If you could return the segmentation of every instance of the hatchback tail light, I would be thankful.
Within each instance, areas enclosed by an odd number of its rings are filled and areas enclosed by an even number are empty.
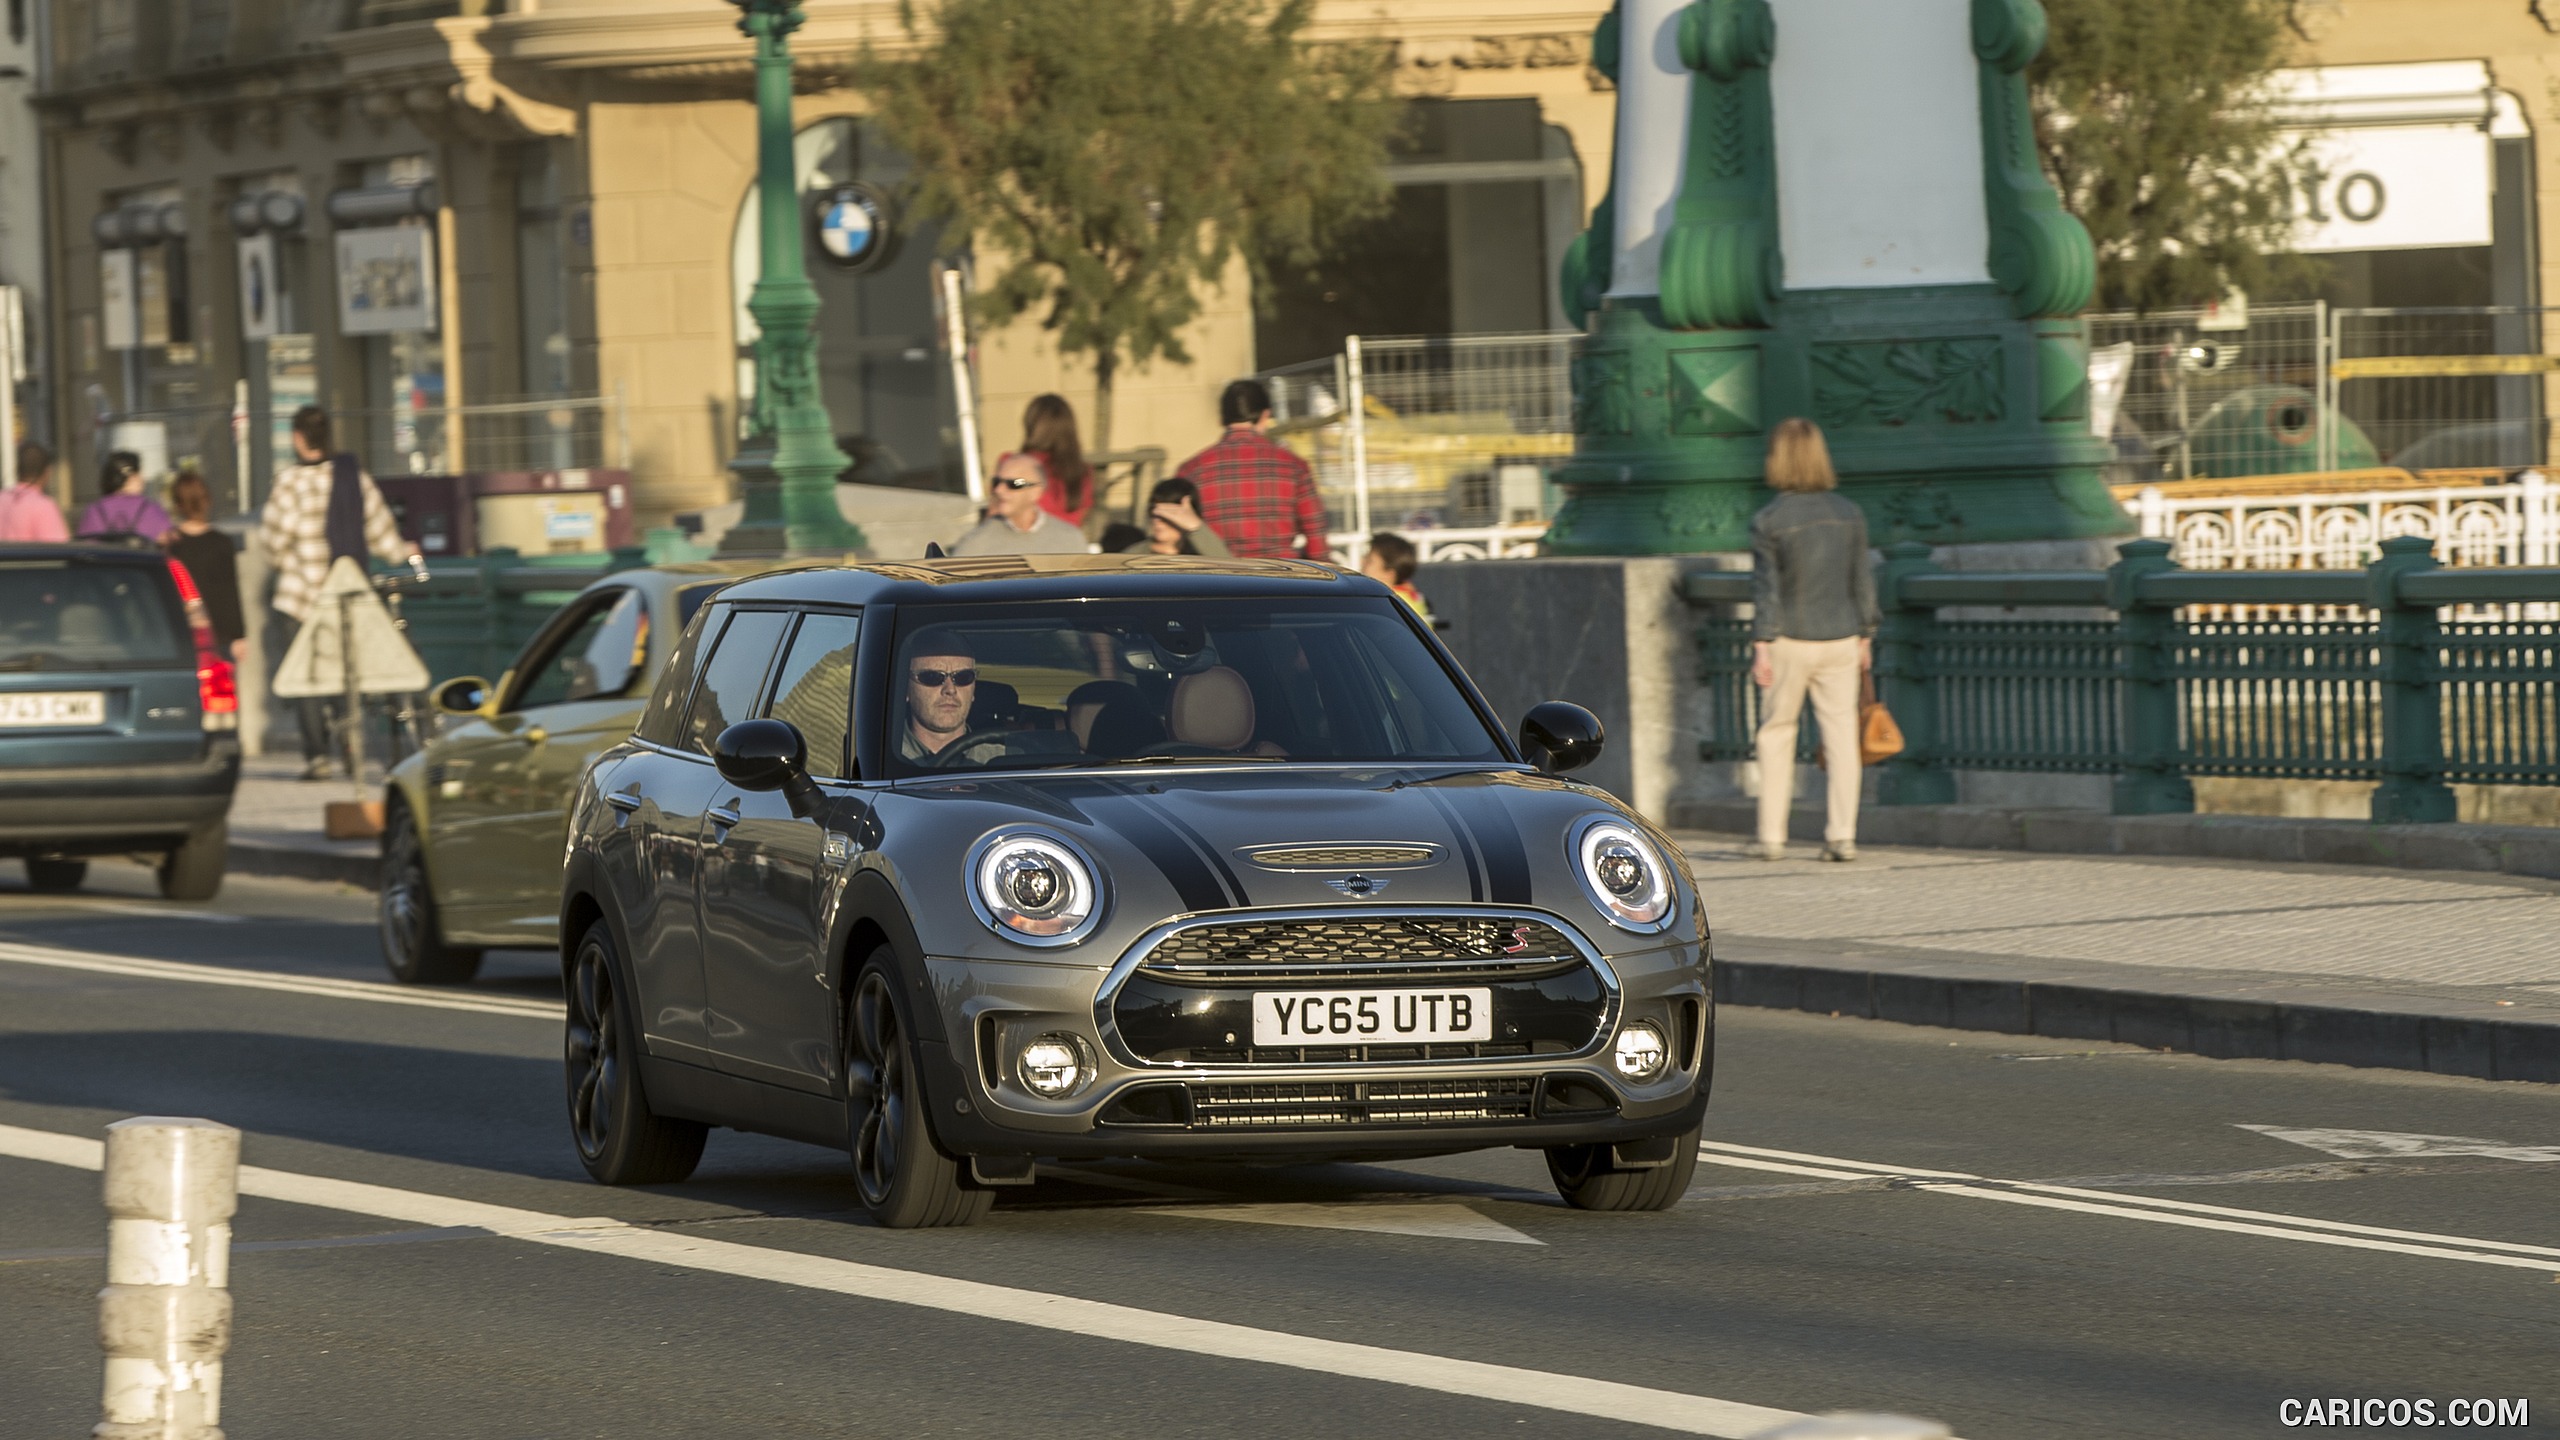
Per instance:
[[[222,654],[199,589],[182,563],[173,558],[166,563],[178,591],[193,639],[203,729],[210,731],[236,730],[239,723],[237,678],[234,664]]]

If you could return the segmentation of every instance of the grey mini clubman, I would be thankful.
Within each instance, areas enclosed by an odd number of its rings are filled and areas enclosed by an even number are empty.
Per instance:
[[[670,1183],[691,1173],[712,1124],[848,1149],[864,1206],[888,1226],[965,1225],[1045,1157],[1385,1159],[1503,1146],[1542,1149],[1562,1196],[1583,1209],[1660,1210],[1688,1186],[1712,1073],[1713,1013],[1705,917],[1670,840],[1605,793],[1561,777],[1599,753],[1598,721],[1571,704],[1537,706],[1513,740],[1409,607],[1378,583],[1313,563],[1155,557],[1006,557],[795,571],[732,585],[694,616],[630,739],[599,756],[574,798],[561,915],[570,1122],[583,1163],[605,1184]]]

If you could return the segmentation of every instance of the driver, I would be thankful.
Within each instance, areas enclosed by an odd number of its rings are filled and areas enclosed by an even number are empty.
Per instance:
[[[1008,744],[1002,737],[988,737],[963,746],[958,744],[969,734],[969,717],[976,698],[977,672],[973,645],[963,633],[948,626],[932,626],[911,640],[903,670],[906,722],[898,732],[896,744],[900,759],[918,765],[980,764],[1008,753]]]

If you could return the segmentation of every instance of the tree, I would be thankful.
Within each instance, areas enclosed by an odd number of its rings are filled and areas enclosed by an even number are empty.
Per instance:
[[[2214,301],[2230,286],[2258,293],[2303,281],[2317,271],[2288,249],[2295,215],[2293,160],[2274,115],[2268,77],[2291,57],[2297,0],[2044,0],[2050,23],[2047,44],[2029,72],[2040,149],[2065,203],[2090,231],[2099,261],[2098,307],[2150,309]]]
[[[1189,360],[1179,335],[1240,252],[1260,281],[1271,263],[1311,264],[1337,232],[1383,208],[1389,193],[1382,166],[1398,119],[1389,52],[1381,44],[1309,44],[1303,36],[1315,0],[903,0],[900,15],[912,49],[901,59],[866,50],[854,70],[889,138],[914,157],[918,213],[948,218],[953,243],[974,242],[994,273],[982,272],[972,310],[983,323],[1003,324],[1039,303],[1061,353],[1091,355],[1096,377],[1092,448],[1109,449],[1114,379],[1121,364]]]

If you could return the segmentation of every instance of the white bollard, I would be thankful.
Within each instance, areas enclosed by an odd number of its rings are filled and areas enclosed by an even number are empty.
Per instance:
[[[105,1353],[104,1420],[92,1430],[93,1440],[223,1440],[219,1420],[222,1361],[230,1336],[231,1300],[227,1288],[231,1217],[236,1207],[240,1131],[206,1119],[135,1116],[107,1127],[103,1193],[110,1218],[108,1284],[100,1294],[100,1343]]]
[[[1760,1433],[1751,1440],[1949,1440],[1951,1429],[1940,1423],[1891,1414],[1842,1412],[1806,1418]]]

